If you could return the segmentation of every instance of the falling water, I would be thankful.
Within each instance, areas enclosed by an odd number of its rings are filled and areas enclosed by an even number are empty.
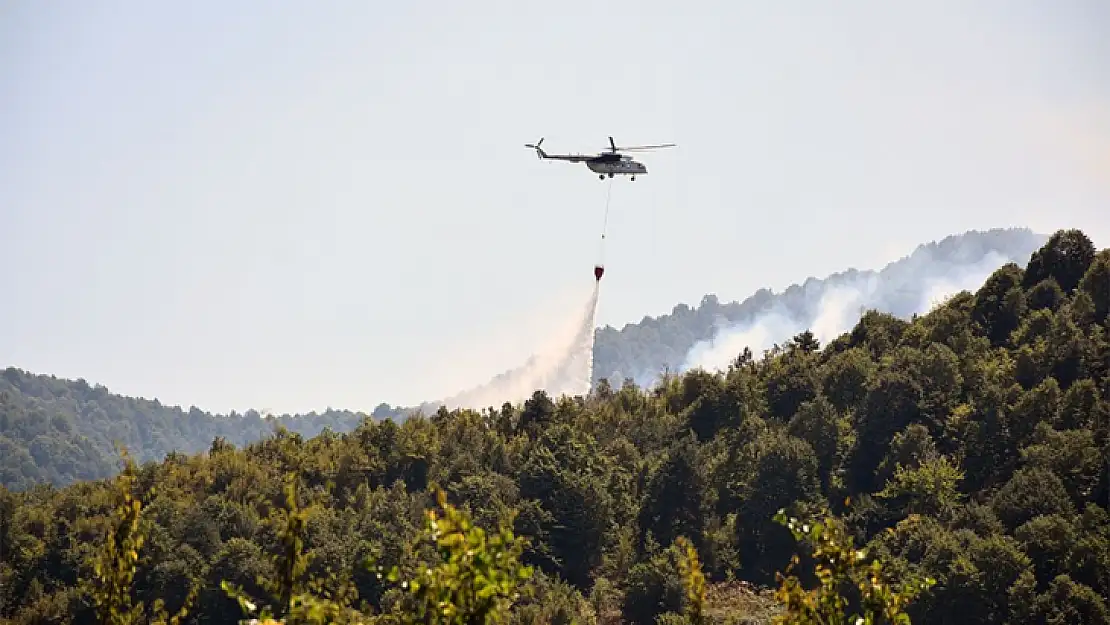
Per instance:
[[[581,317],[570,326],[570,331],[554,337],[547,348],[532,356],[524,365],[497,376],[486,384],[458,394],[442,401],[449,408],[482,408],[501,405],[505,402],[519,402],[529,397],[537,390],[543,389],[550,395],[584,395],[589,392],[592,378],[595,316],[599,297],[600,281],[596,280]]]

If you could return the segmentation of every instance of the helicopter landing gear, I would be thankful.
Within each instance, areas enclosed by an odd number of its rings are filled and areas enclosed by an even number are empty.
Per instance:
[[[614,176],[614,174],[612,173],[608,173],[608,176],[611,180]]]
[[[599,174],[599,179],[604,180],[605,178],[605,174]]]
[[[630,180],[633,181],[635,180],[635,175],[631,175],[633,176],[630,176]]]

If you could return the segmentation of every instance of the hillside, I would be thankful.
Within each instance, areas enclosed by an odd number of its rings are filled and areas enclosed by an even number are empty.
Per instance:
[[[914,623],[1110,624],[1110,453],[1110,248],[1098,252],[1082,231],[1058,231],[1023,265],[1006,263],[973,289],[912,320],[873,311],[824,346],[804,331],[764,356],[741,355],[726,372],[693,371],[663,379],[653,390],[602,383],[586,398],[551,398],[539,391],[523,405],[481,413],[461,409],[396,422],[365,421],[347,435],[327,434],[308,439],[286,433],[239,449],[221,442],[205,453],[141,467],[134,486],[120,485],[143,501],[146,536],[134,579],[136,597],[148,604],[161,597],[175,610],[192,584],[201,589],[185,622],[233,625],[243,613],[218,585],[230,581],[267,604],[273,599],[255,580],[277,579],[269,555],[279,553],[286,519],[280,500],[284,475],[296,475],[301,505],[317,504],[300,532],[313,555],[306,569],[329,578],[333,590],[346,573],[367,623],[412,623],[422,587],[461,597],[445,585],[482,566],[491,575],[512,574],[513,555],[494,558],[495,541],[440,545],[453,564],[409,542],[419,536],[437,484],[487,531],[510,509],[518,513],[510,529],[529,541],[520,557],[536,571],[518,598],[510,578],[487,590],[505,601],[492,609],[514,625],[560,622],[648,625],[765,623],[783,608],[744,588],[772,586],[795,554],[809,551],[773,518],[780,509],[800,518],[804,529],[843,527],[860,551],[844,551],[883,566],[875,587],[864,572],[842,587],[852,600],[857,587],[902,589],[899,582],[926,575],[937,583],[908,606]],[[96,553],[117,497],[107,481],[17,493],[0,492],[0,545],[10,557],[0,564],[0,616],[18,623],[88,621],[92,606],[77,581],[94,578],[86,556]],[[695,550],[708,583],[703,607],[695,580],[683,539]],[[367,559],[399,573],[395,583],[362,566]],[[812,558],[801,558],[801,581],[812,588]],[[454,536],[449,518],[427,531]],[[399,580],[425,580],[402,590]]]
[[[763,288],[741,302],[721,303],[715,295],[706,295],[695,309],[680,303],[670,313],[624,326],[620,331],[610,325],[597,329],[594,350],[594,379],[618,383],[629,377],[641,385],[649,385],[664,371],[681,372],[696,363],[696,351],[733,330],[754,324],[762,317],[772,313],[788,335],[812,327],[824,308],[830,306],[827,295],[848,293],[849,297],[830,305],[845,308],[841,319],[836,320],[834,335],[848,329],[859,316],[859,309],[872,309],[905,318],[928,311],[936,290],[955,292],[981,283],[993,271],[1009,261],[1024,266],[1032,253],[1046,242],[1048,236],[1017,228],[967,232],[918,246],[911,254],[876,271],[851,269],[819,279],[812,277],[779,293]]]
[[[159,460],[172,451],[194,453],[208,449],[216,436],[240,446],[271,433],[276,422],[304,436],[314,436],[326,427],[341,433],[350,431],[364,418],[364,414],[329,409],[320,414],[265,417],[252,410],[244,414],[215,415],[194,407],[163,406],[159,401],[115,395],[104,387],[9,368],[0,379],[0,484],[17,490],[42,482],[58,485],[109,476],[115,471],[115,441],[125,444],[140,461]],[[851,270],[795,285],[778,295],[764,288],[741,303],[720,304],[711,294],[697,308],[679,304],[671,314],[627,325],[620,331],[608,326],[597,330],[594,351],[594,377],[618,386],[628,376],[643,386],[656,380],[665,367],[677,371],[696,347],[772,314],[790,322],[776,330],[784,337],[811,326],[824,304],[823,295],[848,288],[858,295],[840,323],[847,329],[859,315],[859,306],[908,317],[927,308],[929,291],[939,285],[957,289],[982,282],[984,277],[1006,261],[1022,264],[1048,237],[1022,229],[997,229],[984,232],[972,231],[918,247],[912,254],[877,271]],[[383,402],[372,413],[373,419],[401,419],[418,410],[432,415],[440,403],[430,402],[414,408],[393,407]],[[739,353],[740,348],[726,352],[729,359]]]
[[[778,341],[818,324],[819,334],[836,335],[850,328],[864,310],[871,309],[905,318],[927,311],[939,296],[978,286],[993,271],[1009,261],[1024,266],[1033,252],[1049,238],[1026,229],[1011,228],[968,232],[918,246],[911,254],[877,271],[852,269],[820,279],[812,277],[777,294],[765,287],[741,302],[720,303],[714,294],[705,295],[697,309],[681,303],[671,313],[657,317],[645,316],[640,322],[627,324],[619,331],[609,325],[595,330],[592,383],[605,379],[614,385],[629,379],[644,387],[652,385],[664,371],[681,372],[696,366],[720,369],[749,343],[765,343],[762,348],[772,347],[768,334]],[[465,395],[487,396],[506,389],[522,387],[521,381],[529,379],[527,363],[497,375],[485,384],[466,391]],[[379,418],[400,418],[419,412],[430,415],[448,400],[439,399],[411,407],[380,405],[374,412]],[[754,352],[761,353],[760,345],[751,345]]]
[[[0,484],[12,489],[23,489],[40,482],[60,486],[79,480],[89,480],[110,476],[117,471],[116,443],[124,444],[139,461],[161,460],[170,452],[194,453],[207,450],[217,436],[235,445],[243,445],[269,435],[278,424],[305,436],[314,436],[326,428],[346,432],[357,426],[367,415],[348,411],[328,410],[321,414],[264,416],[252,410],[244,414],[214,415],[193,407],[187,410],[174,406],[165,406],[158,401],[120,396],[99,385],[92,386],[83,380],[67,380],[8,367],[0,376]]]

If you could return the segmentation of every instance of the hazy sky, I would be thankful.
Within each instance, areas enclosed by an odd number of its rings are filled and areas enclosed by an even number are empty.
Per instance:
[[[1110,246],[1110,2],[1088,1],[755,2],[437,1],[43,2],[0,0],[0,334],[0,364],[106,384],[113,390],[211,410],[371,408],[380,401],[407,404],[443,397],[519,364],[548,329],[578,314],[591,289],[607,186],[581,164],[541,162],[522,145],[545,136],[549,151],[595,152],[608,144],[676,142],[680,147],[645,155],[649,176],[614,181],[599,321],[620,326],[714,292],[729,300],[848,268],[877,268],[923,242],[973,228],[1028,226],[1042,232],[1080,226],[1102,247]]]

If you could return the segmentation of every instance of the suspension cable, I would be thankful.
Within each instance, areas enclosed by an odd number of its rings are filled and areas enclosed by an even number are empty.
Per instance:
[[[609,179],[609,183],[607,187],[605,206],[603,217],[603,224],[601,232],[601,242],[599,246],[598,266],[604,266],[604,244],[606,236],[608,216],[609,212],[613,179]]]

